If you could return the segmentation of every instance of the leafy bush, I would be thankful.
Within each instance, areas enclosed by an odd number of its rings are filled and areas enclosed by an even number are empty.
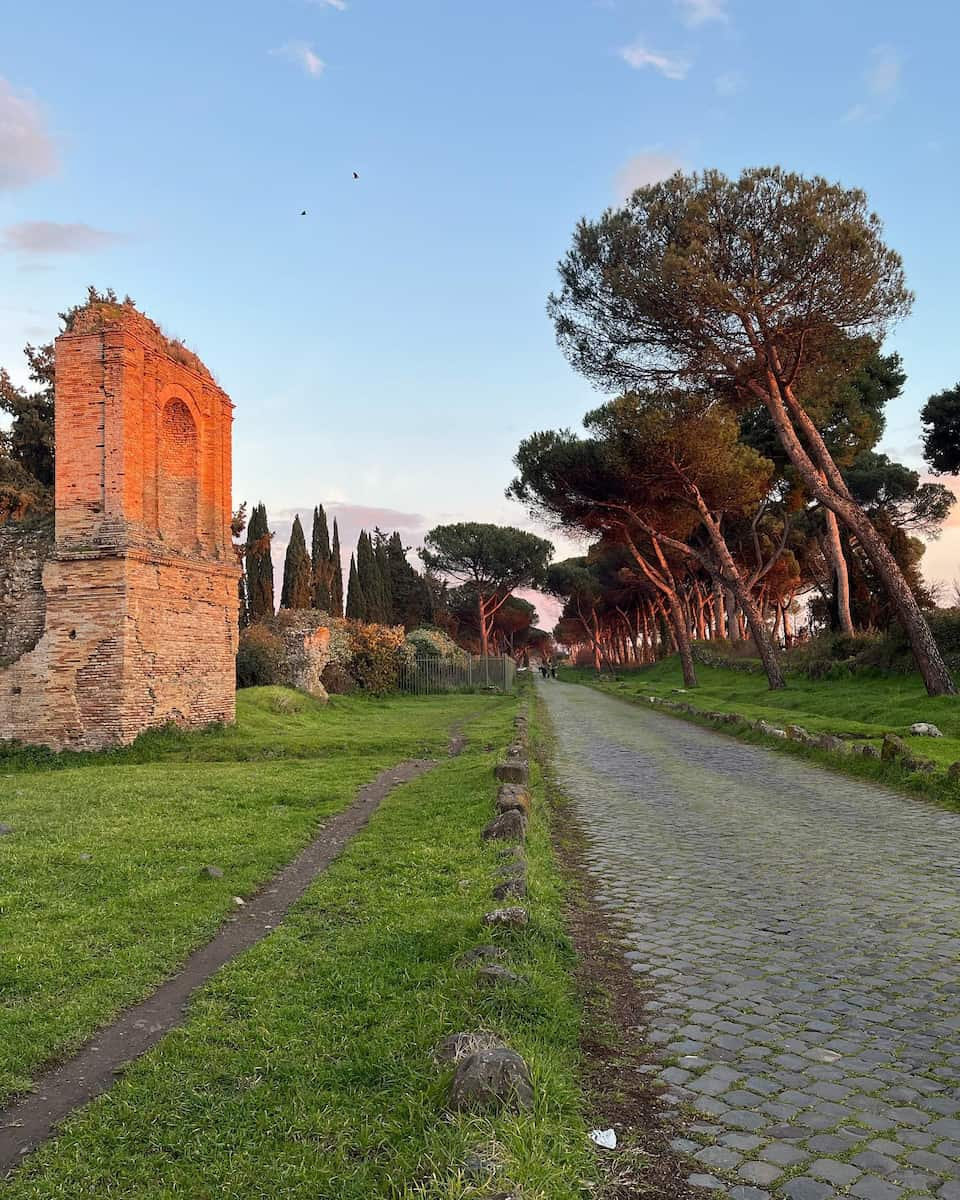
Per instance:
[[[466,654],[446,632],[435,627],[425,626],[412,630],[406,637],[405,648],[411,651],[416,662],[428,659],[441,659],[450,661],[467,658]]]
[[[814,680],[838,679],[847,677],[867,665],[865,658],[874,652],[880,639],[874,634],[848,634],[824,632],[809,641],[791,648],[786,657],[787,667]]]
[[[347,695],[353,693],[356,689],[356,682],[345,667],[341,663],[331,662],[324,667],[321,676],[321,681],[328,694],[335,695]]]
[[[259,623],[242,631],[236,662],[237,687],[272,686],[280,681],[284,649],[282,640]]]
[[[905,631],[899,624],[895,624],[881,637],[876,639],[871,649],[861,656],[861,665],[898,673],[911,673],[916,667]],[[960,608],[936,609],[926,614],[932,633],[950,671],[960,671]]]
[[[359,688],[375,695],[382,695],[397,689],[404,637],[402,626],[397,628],[356,622],[351,625],[351,653],[349,672]]]

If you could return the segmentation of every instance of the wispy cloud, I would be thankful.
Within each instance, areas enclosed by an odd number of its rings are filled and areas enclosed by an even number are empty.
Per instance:
[[[324,72],[326,64],[315,52],[310,44],[302,41],[292,41],[270,52],[271,54],[289,59],[297,64],[311,77],[318,77]]]
[[[877,117],[893,104],[897,95],[902,74],[902,60],[895,48],[885,45],[872,49],[870,62],[863,76],[865,89],[869,99],[858,101],[843,116],[844,122],[857,122]]]
[[[676,0],[682,12],[684,22],[691,27],[696,27],[709,22],[715,21],[726,22],[729,18],[725,0]]]
[[[732,96],[742,91],[745,85],[744,77],[738,72],[726,72],[716,77],[714,81],[714,89],[717,95],[724,97]]]
[[[619,56],[631,67],[638,70],[651,67],[668,79],[681,80],[685,78],[691,65],[687,60],[651,50],[638,41],[619,49]]]
[[[346,10],[348,6],[345,0],[308,0],[309,3],[323,7],[329,7],[341,12]]]
[[[660,152],[645,152],[634,156],[621,166],[615,177],[614,184],[618,200],[624,201],[637,189],[666,179],[684,168],[683,162],[675,156]]]
[[[56,172],[58,168],[58,156],[56,147],[37,104],[29,95],[16,92],[8,81],[0,76],[0,190],[11,190],[25,187]]]
[[[82,253],[95,251],[125,240],[123,235],[95,228],[83,223],[63,223],[44,221],[26,221],[6,227],[2,232],[0,250],[30,256],[40,255]]]
[[[866,79],[869,90],[874,96],[886,96],[896,91],[901,77],[902,63],[899,54],[892,46],[880,46],[873,50],[871,64],[866,73]]]

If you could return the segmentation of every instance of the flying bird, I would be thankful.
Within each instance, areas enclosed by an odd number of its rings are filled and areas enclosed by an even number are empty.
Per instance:
[[[302,216],[306,216],[307,214],[307,210],[302,210],[300,215]]]
[[[360,176],[359,175],[355,170],[353,173],[353,179],[355,180],[359,180]]]

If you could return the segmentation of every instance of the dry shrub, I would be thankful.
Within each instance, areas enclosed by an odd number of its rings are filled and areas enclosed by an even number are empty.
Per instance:
[[[269,686],[280,682],[284,649],[282,640],[259,623],[242,631],[236,663],[237,687]]]

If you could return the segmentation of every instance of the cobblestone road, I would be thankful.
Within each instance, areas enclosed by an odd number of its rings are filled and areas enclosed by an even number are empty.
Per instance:
[[[558,735],[556,767],[590,838],[589,863],[602,885],[601,900],[623,923],[633,969],[656,987],[649,1004],[652,1040],[661,1047],[667,1103],[688,1102],[699,1116],[673,1144],[690,1158],[692,1183],[743,1200],[763,1200],[768,1195],[817,1200],[844,1193],[865,1200],[895,1200],[917,1194],[960,1199],[960,816],[625,703],[586,688],[549,681],[539,683]]]

